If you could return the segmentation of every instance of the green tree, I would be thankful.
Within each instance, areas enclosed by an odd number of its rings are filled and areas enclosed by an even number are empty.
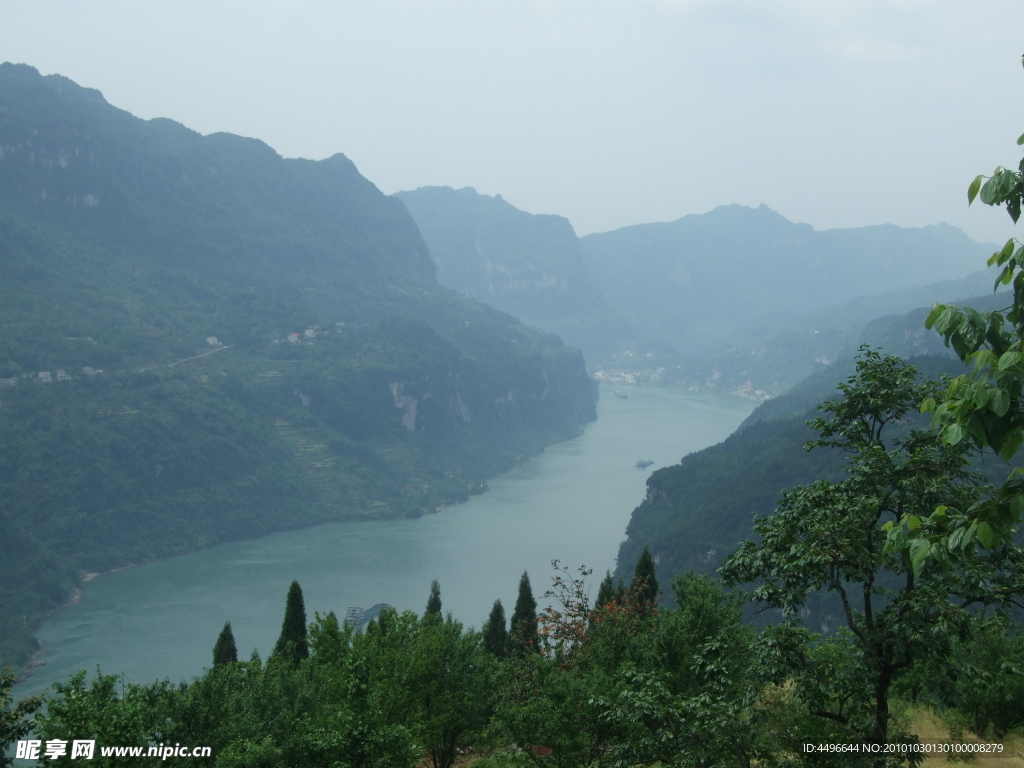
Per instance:
[[[651,616],[646,603],[636,603],[635,612],[645,618],[632,626],[649,626],[646,637],[631,636],[629,660],[620,667],[613,692],[598,699],[599,720],[616,733],[611,750],[598,763],[611,766],[640,765],[733,766],[747,768],[753,764],[772,764],[779,753],[798,753],[799,743],[786,744],[778,733],[772,733],[763,727],[763,685],[752,670],[751,642],[754,632],[742,622],[743,593],[725,591],[716,581],[690,571],[675,579],[672,586],[677,608]],[[587,652],[600,653],[600,640]]]
[[[6,757],[5,751],[8,746],[29,734],[32,729],[32,716],[39,711],[42,703],[40,697],[29,697],[14,705],[12,690],[15,680],[14,674],[10,668],[2,667],[0,671],[0,766],[8,766],[13,762]]]
[[[912,737],[892,728],[889,700],[892,685],[916,663],[948,655],[959,636],[968,631],[975,617],[971,611],[1005,608],[1005,590],[1020,589],[1024,552],[1007,544],[999,553],[971,547],[958,560],[928,561],[919,547],[888,547],[886,529],[901,518],[916,526],[940,504],[970,505],[980,492],[977,476],[968,468],[968,445],[947,443],[934,431],[913,428],[913,416],[923,401],[936,395],[934,383],[917,383],[915,369],[902,360],[862,348],[854,376],[839,387],[843,397],[820,406],[826,416],[808,423],[821,434],[806,447],[839,449],[845,456],[845,478],[837,482],[821,481],[785,491],[775,513],[755,523],[761,543],[745,542],[720,570],[729,584],[755,583],[754,597],[788,617],[781,625],[767,629],[759,640],[760,666],[774,683],[790,683],[813,714],[837,724],[845,737],[880,744]],[[817,645],[798,617],[809,596],[820,590],[830,592],[840,603],[847,631]]]
[[[606,606],[616,599],[616,592],[610,571],[606,571],[606,575],[602,580],[599,585],[595,606],[600,607]]]
[[[951,696],[943,703],[954,705],[972,730],[981,737],[987,736],[989,729],[1000,739],[1012,730],[1024,724],[1024,636],[1019,623],[1007,621],[1003,616],[981,625],[967,640],[959,644],[952,656],[953,662]]]
[[[510,643],[513,650],[520,654],[537,650],[538,633],[537,628],[537,603],[533,593],[528,574],[525,570],[519,582],[517,599],[514,608],[510,623]]]
[[[285,612],[281,632],[274,649],[273,655],[288,662],[292,667],[298,667],[302,660],[308,658],[309,654],[307,639],[307,631],[306,616],[302,591],[298,581],[292,581],[287,596]]]
[[[542,763],[560,766],[634,766],[654,764],[689,766],[747,766],[757,758],[770,756],[756,712],[758,685],[749,673],[751,630],[742,625],[743,594],[725,592],[709,578],[691,573],[677,579],[674,588],[679,609],[649,612],[628,589],[622,599],[591,609],[585,582],[590,571],[582,567],[576,576],[561,567],[547,596],[555,603],[541,614],[542,652],[509,659],[505,687],[495,715],[497,726],[509,734],[509,741],[519,745],[542,745],[552,750]]]
[[[632,588],[641,602],[653,605],[660,595],[660,589],[655,572],[655,562],[646,545],[638,558],[634,573]]]
[[[899,688],[898,695],[905,700],[925,702],[944,712],[945,718],[955,726],[966,727],[983,739],[994,736],[1002,740],[1009,731],[1024,725],[1024,637],[1019,622],[998,615],[977,623],[969,635],[958,640],[949,655],[935,662],[918,665]]]
[[[483,636],[483,647],[489,653],[497,657],[503,657],[508,651],[508,633],[506,627],[505,612],[500,599],[496,600],[484,625]]]
[[[425,616],[435,615],[440,616],[442,611],[442,605],[439,581],[435,579],[431,582],[430,592],[426,606],[425,612]]]
[[[451,768],[460,749],[469,744],[475,732],[487,724],[486,712],[491,690],[489,667],[479,633],[463,630],[462,625],[449,616],[445,621],[424,621],[411,648],[406,686],[413,698],[415,715],[412,725],[434,768]]]
[[[236,645],[233,635],[230,622],[226,622],[216,641],[213,651],[213,662],[215,666],[230,663],[238,662]]]
[[[1012,299],[1006,309],[984,313],[953,305],[935,304],[925,324],[939,332],[960,358],[971,365],[971,371],[952,380],[944,397],[926,401],[922,409],[933,412],[933,426],[941,428],[944,438],[953,445],[968,440],[980,450],[990,450],[1009,462],[1024,442],[1024,245],[1012,237],[987,263],[1002,268],[994,286],[1012,285]],[[913,529],[906,518],[893,527],[892,546],[906,546],[917,540],[928,543],[929,556],[952,556],[976,544],[995,549],[1011,539],[1024,511],[1024,472],[1015,467],[1000,489],[968,508],[942,507]],[[1024,192],[1024,158],[1016,171],[998,166],[990,177],[978,175],[967,188],[969,205],[979,196],[984,205],[1004,205],[1015,224],[1019,219]],[[1024,146],[1024,134],[1016,142]]]
[[[102,745],[145,746],[174,740],[166,738],[174,721],[174,705],[178,689],[167,681],[146,685],[125,684],[118,676],[97,673],[88,686],[85,682],[85,671],[80,671],[67,681],[54,684],[53,691],[45,697],[45,713],[36,716],[34,731],[43,742],[53,739],[95,739],[97,743],[96,755],[90,765],[111,766],[125,763],[123,758],[100,756],[98,747]],[[72,759],[70,748],[66,754],[54,760],[44,760],[47,765],[72,766],[80,764],[80,760]]]

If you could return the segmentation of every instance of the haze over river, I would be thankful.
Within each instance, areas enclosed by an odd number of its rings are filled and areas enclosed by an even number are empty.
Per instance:
[[[16,689],[16,695],[33,693],[82,669],[124,674],[129,682],[147,682],[164,676],[176,681],[193,677],[212,664],[212,648],[225,620],[230,620],[241,658],[247,658],[255,646],[265,660],[279,634],[288,585],[297,578],[303,589],[307,613],[335,611],[341,618],[349,606],[367,607],[379,602],[422,613],[432,579],[440,579],[443,608],[468,625],[480,627],[497,597],[511,614],[521,573],[527,569],[537,596],[549,588],[554,557],[573,569],[584,563],[594,569],[592,593],[607,568],[611,570],[631,512],[644,499],[646,478],[655,469],[679,462],[682,456],[724,440],[752,410],[755,404],[735,396],[602,384],[597,421],[587,427],[582,437],[551,447],[525,465],[490,481],[488,492],[465,503],[419,519],[360,523],[334,523],[221,546],[104,575],[87,584],[80,602],[48,618],[37,634],[45,650],[45,664]],[[653,459],[654,465],[643,470],[635,467],[637,459]],[[615,388],[628,393],[628,400],[612,396]]]

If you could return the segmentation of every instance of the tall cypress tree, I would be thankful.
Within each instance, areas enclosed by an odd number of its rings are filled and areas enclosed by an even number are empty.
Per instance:
[[[520,580],[517,599],[511,620],[510,635],[512,649],[518,653],[524,653],[536,650],[538,638],[537,625],[537,604],[533,594],[528,574],[524,571]]]
[[[439,582],[435,579],[431,584],[430,593],[426,607],[425,616],[436,615],[441,615],[442,606]]]
[[[307,631],[306,616],[301,588],[297,581],[293,581],[288,591],[285,614],[280,635],[274,650],[274,655],[285,659],[294,667],[298,667],[302,660],[308,658],[309,654],[307,639]]]
[[[637,599],[646,603],[653,603],[658,597],[660,589],[655,573],[655,563],[647,547],[645,546],[636,564],[633,581],[633,591]]]
[[[484,627],[483,634],[483,642],[485,651],[499,657],[504,656],[508,649],[508,634],[506,629],[504,608],[499,598],[494,604]]]
[[[237,662],[237,650],[230,622],[228,620],[224,626],[216,641],[213,651],[213,664],[216,666]]]
[[[617,596],[610,571],[606,571],[606,575],[600,583],[595,606],[597,608],[602,608],[615,601]]]

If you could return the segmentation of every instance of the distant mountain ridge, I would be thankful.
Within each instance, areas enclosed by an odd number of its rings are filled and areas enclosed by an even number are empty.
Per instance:
[[[437,268],[438,281],[460,292],[507,312],[538,328],[555,333],[568,343],[582,348],[591,367],[612,361],[629,364],[629,359],[672,356],[671,347],[651,341],[610,305],[606,298],[593,287],[584,266],[579,242],[570,222],[562,216],[524,213],[499,196],[486,196],[471,188],[426,187],[394,194],[405,204],[422,233]]]
[[[168,119],[141,120],[106,103],[98,92],[23,65],[1,64],[0,80],[0,563],[0,657],[19,664],[32,649],[32,622],[67,598],[84,571],[100,571],[235,539],[332,520],[416,516],[484,490],[486,480],[554,442],[574,436],[595,416],[596,392],[579,351],[438,284],[426,245],[401,201],[383,195],[343,154],[321,161],[285,160],[261,141],[224,134],[203,136]]]
[[[914,229],[889,225],[816,231],[810,225],[794,223],[763,205],[755,209],[731,204],[700,215],[689,215],[672,222],[636,225],[580,238],[588,277],[618,311],[657,338],[674,346],[684,358],[709,353],[725,342],[744,338],[768,316],[817,310],[865,295],[899,290],[927,282],[961,278],[976,270],[991,246],[976,243],[955,227],[943,224]]]
[[[943,224],[916,229],[884,225],[852,229],[816,231],[807,224],[795,224],[763,205],[755,209],[734,205],[668,222],[638,225],[576,239],[570,223],[563,217],[525,213],[501,198],[479,194],[471,188],[428,187],[396,194],[406,205],[425,238],[442,283],[562,337],[584,350],[590,369],[605,377],[666,385],[778,394],[812,371],[845,353],[869,321],[926,303],[980,293],[991,284],[992,276],[975,270],[993,246],[973,242],[958,229]]]

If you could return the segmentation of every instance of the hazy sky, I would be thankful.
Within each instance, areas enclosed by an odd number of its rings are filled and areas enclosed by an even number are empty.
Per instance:
[[[473,186],[529,211],[567,215],[580,234],[699,213],[724,203],[765,204],[818,229],[890,222],[913,227],[947,220],[980,239],[1001,240],[1015,232],[1006,213],[966,204],[966,187],[974,174],[1017,163],[1022,155],[1014,140],[1024,131],[1024,3],[1019,0],[642,0],[411,2],[244,2],[0,0],[0,60],[23,62],[101,90],[109,102],[143,117],[168,116],[202,132],[228,131],[262,139],[284,155],[321,158],[341,151],[387,193],[427,185]]]

